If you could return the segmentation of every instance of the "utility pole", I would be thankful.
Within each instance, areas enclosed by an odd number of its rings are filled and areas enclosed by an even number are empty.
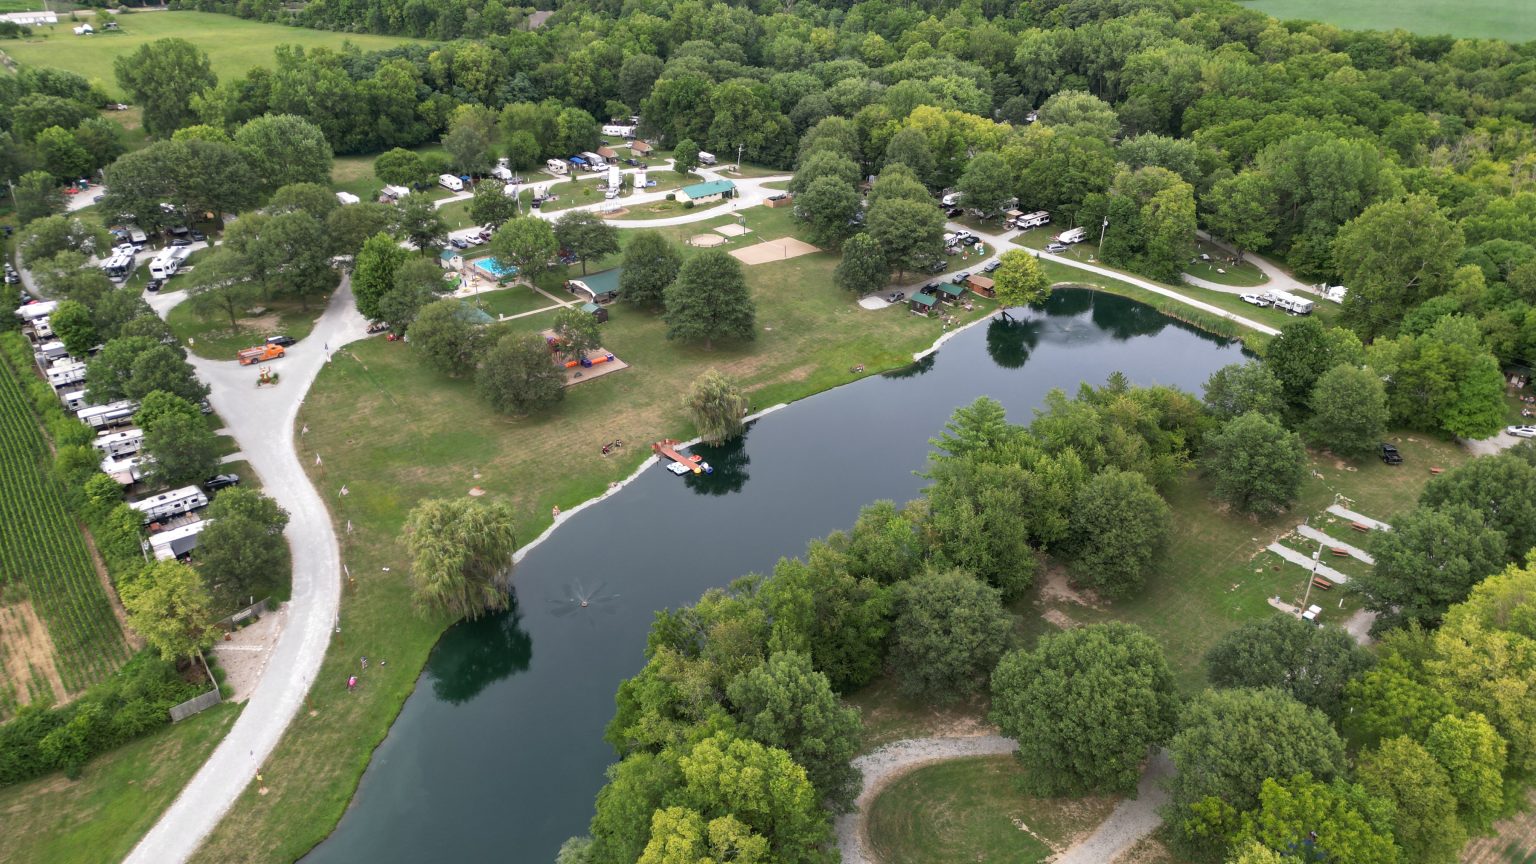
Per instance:
[[[1101,248],[1107,229],[1108,221],[1107,214],[1103,219],[1101,227],[1101,235],[1099,243]]]
[[[736,161],[736,170],[739,175],[741,169],[741,159],[744,148],[744,144],[738,144],[738,157]]]
[[[1317,549],[1314,554],[1311,570],[1310,570],[1305,588],[1303,603],[1301,608],[1303,613],[1306,611],[1317,570],[1320,562],[1320,557],[1323,550],[1324,542],[1319,540]]]

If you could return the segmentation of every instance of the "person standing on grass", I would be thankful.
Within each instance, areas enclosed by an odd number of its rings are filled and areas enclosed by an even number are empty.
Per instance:
[[[348,678],[347,685],[348,691],[350,692],[354,691],[357,683],[357,676],[353,675]]]

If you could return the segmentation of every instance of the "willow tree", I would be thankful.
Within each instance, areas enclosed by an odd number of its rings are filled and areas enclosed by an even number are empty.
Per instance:
[[[457,618],[474,619],[487,612],[501,610],[507,606],[516,546],[513,509],[504,502],[488,503],[474,500],[426,499],[410,512],[406,524],[406,542],[414,560],[411,577],[413,602],[422,613],[443,612]]]
[[[743,428],[743,419],[751,403],[736,383],[716,370],[711,369],[695,380],[685,401],[685,407],[706,443],[717,444],[740,435]]]

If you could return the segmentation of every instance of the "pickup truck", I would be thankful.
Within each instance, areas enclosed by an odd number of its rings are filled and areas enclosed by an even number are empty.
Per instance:
[[[237,352],[237,359],[241,365],[251,365],[281,358],[285,356],[284,346],[272,344],[267,344],[243,349]]]

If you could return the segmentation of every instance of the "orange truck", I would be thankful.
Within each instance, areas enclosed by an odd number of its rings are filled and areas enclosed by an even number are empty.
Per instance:
[[[250,365],[281,358],[285,355],[285,350],[282,346],[269,344],[242,349],[237,352],[237,359],[241,365]]]

